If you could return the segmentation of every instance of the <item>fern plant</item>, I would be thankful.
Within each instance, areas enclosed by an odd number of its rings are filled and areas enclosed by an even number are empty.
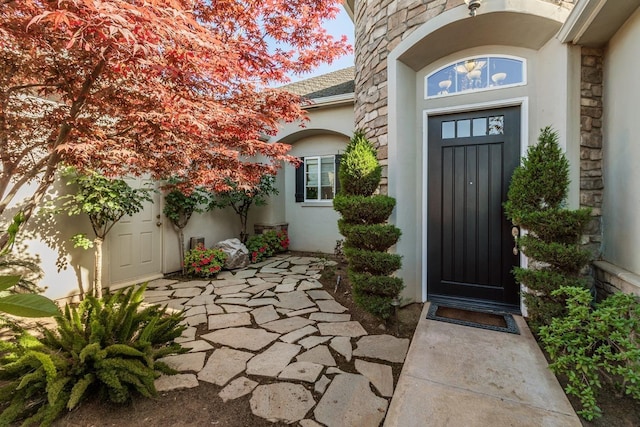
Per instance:
[[[176,373],[157,359],[173,353],[181,353],[185,351],[174,341],[184,330],[182,313],[169,313],[159,306],[141,307],[145,286],[135,289],[122,290],[102,298],[87,297],[77,308],[66,307],[63,315],[57,318],[57,330],[41,329],[42,338],[38,340],[24,331],[15,342],[0,343],[0,379],[7,381],[0,389],[0,402],[4,402],[4,409],[0,417],[0,425],[6,425],[20,419],[24,420],[25,425],[36,423],[49,426],[65,409],[72,410],[86,397],[96,395],[116,403],[128,402],[134,393],[147,397],[156,395],[154,380],[162,373]]]

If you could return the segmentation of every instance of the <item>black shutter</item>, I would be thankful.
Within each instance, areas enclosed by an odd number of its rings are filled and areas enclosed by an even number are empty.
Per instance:
[[[341,189],[340,186],[339,171],[341,160],[343,156],[344,155],[338,154],[336,155],[335,156],[335,194],[339,194]]]
[[[304,195],[305,191],[304,186],[305,169],[304,164],[304,157],[300,157],[301,163],[296,169],[295,182],[295,202],[304,202]]]

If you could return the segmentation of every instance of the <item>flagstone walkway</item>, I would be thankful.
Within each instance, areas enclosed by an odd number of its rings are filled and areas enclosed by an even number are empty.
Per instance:
[[[250,394],[250,409],[255,415],[274,422],[295,423],[301,427],[325,426],[379,426],[384,417],[394,389],[392,365],[404,363],[410,340],[386,335],[369,335],[358,321],[352,321],[348,309],[335,301],[318,280],[323,267],[334,263],[317,258],[280,255],[237,271],[220,273],[216,279],[183,282],[161,279],[149,283],[145,296],[145,302],[164,304],[176,309],[185,309],[188,328],[178,340],[183,346],[191,349],[188,353],[166,357],[162,360],[181,373],[176,375],[159,377],[156,382],[157,391],[196,387],[203,381],[223,387],[218,395],[224,402]],[[350,373],[337,368],[338,361],[352,362]],[[198,325],[206,325],[206,333],[198,334]]]

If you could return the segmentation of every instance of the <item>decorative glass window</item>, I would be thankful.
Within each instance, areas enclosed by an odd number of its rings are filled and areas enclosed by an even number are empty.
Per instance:
[[[504,134],[504,115],[496,115],[494,116],[482,117],[470,119],[462,119],[442,122],[441,129],[441,138],[445,139],[462,138],[474,136],[499,135]]]
[[[495,89],[526,84],[525,60],[523,59],[501,56],[485,56],[468,58],[448,65],[430,74],[425,80],[425,98],[437,97],[472,91]]]
[[[335,192],[335,156],[325,156],[321,157],[304,157],[305,189],[305,201],[310,201],[329,200],[333,199]]]

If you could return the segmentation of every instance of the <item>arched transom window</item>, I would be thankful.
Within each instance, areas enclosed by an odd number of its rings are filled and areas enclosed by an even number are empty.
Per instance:
[[[425,80],[425,98],[445,96],[472,91],[489,90],[526,84],[526,73],[525,60],[521,58],[493,55],[466,58],[450,64],[428,75]]]

